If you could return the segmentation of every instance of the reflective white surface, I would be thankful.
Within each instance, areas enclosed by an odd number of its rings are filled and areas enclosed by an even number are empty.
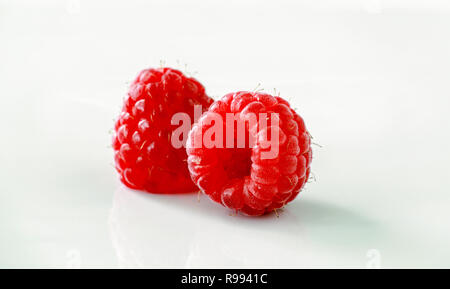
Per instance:
[[[120,4],[109,1],[0,1],[0,176],[0,268],[174,267],[178,268],[239,267],[450,267],[450,169],[450,110],[450,37],[450,5],[445,1],[305,1],[124,1]],[[271,93],[275,87],[303,116],[314,138],[323,148],[316,147],[312,168],[317,179],[277,216],[270,215],[259,218],[236,216],[202,196],[199,203],[196,194],[176,196],[153,195],[127,189],[120,184],[113,167],[109,132],[129,83],[141,68],[158,65],[161,58],[172,66],[188,62],[187,71],[200,70],[196,76],[214,98],[235,90],[251,90],[259,84]]]

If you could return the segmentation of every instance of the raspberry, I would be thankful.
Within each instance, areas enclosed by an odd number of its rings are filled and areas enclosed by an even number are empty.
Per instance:
[[[196,187],[191,180],[186,164],[187,155],[184,148],[176,149],[171,145],[170,137],[174,128],[171,124],[171,118],[174,113],[185,112],[193,119],[194,105],[202,105],[206,110],[213,100],[206,95],[204,87],[195,79],[187,77],[177,70],[169,68],[151,69],[141,71],[131,85],[125,99],[121,114],[115,124],[115,135],[113,139],[113,148],[115,152],[115,166],[120,175],[121,181],[130,188],[144,190],[154,193],[177,193],[195,191]]]
[[[310,135],[306,128],[303,120],[290,106],[288,102],[281,98],[264,93],[243,91],[228,94],[211,105],[208,111],[203,114],[198,123],[193,126],[187,142],[188,166],[192,178],[199,188],[213,200],[229,208],[246,214],[255,216],[270,212],[282,207],[294,199],[302,189],[309,177],[312,155]],[[222,147],[195,144],[197,139],[204,140],[206,132],[213,127],[218,114],[222,118],[224,135],[231,133],[234,137],[233,147],[227,146],[224,139]],[[245,123],[245,146],[236,146],[237,126],[230,126],[226,124],[226,118],[230,113],[240,119],[248,119],[249,113],[259,116],[257,124]],[[261,154],[273,148],[263,146],[262,135],[268,134],[269,130],[277,130],[279,134],[278,153],[274,158],[263,158]],[[265,131],[259,124],[260,113],[267,113],[270,124]],[[256,140],[252,145],[249,141],[250,135]]]

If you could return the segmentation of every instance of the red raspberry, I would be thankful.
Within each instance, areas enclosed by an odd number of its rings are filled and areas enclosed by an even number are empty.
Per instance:
[[[177,127],[171,126],[171,118],[174,113],[185,112],[193,119],[194,105],[202,105],[206,110],[213,100],[206,95],[204,87],[195,79],[187,77],[177,70],[169,68],[160,68],[158,69],[146,69],[140,72],[131,85],[123,106],[121,114],[115,124],[115,135],[113,139],[113,147],[115,151],[115,166],[120,175],[121,181],[130,188],[146,190],[153,193],[177,193],[193,191],[197,188],[191,181],[186,164],[187,155],[184,148],[176,149],[171,145],[171,133]]]
[[[187,143],[188,165],[193,181],[199,186],[202,191],[215,201],[231,209],[242,212],[248,215],[259,215],[276,210],[293,200],[302,189],[309,177],[312,155],[310,135],[306,129],[302,118],[290,107],[289,103],[281,98],[264,93],[252,92],[237,92],[225,95],[221,100],[214,102],[190,132]],[[245,124],[245,148],[236,148],[237,125],[226,126],[226,113],[232,113],[240,119],[247,119],[250,112],[259,117],[261,113],[267,113],[270,118],[267,131],[262,126]],[[206,143],[194,145],[196,139],[205,140],[204,135],[216,123],[211,119],[217,119],[219,114],[224,124],[223,148],[207,146]],[[262,147],[261,136],[269,130],[279,130],[278,155],[273,159],[262,158],[262,153],[272,148]],[[227,148],[225,141],[227,133],[231,131],[235,135],[234,148]],[[248,140],[250,135],[257,139],[252,146]],[[278,126],[273,120],[271,113],[275,113],[278,120]]]

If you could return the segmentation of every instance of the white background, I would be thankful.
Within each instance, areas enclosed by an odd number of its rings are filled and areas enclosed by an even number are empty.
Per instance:
[[[450,153],[449,113],[450,101],[450,6],[447,1],[355,1],[180,1],[15,1],[0,0],[0,267],[175,267],[179,268],[224,267],[450,267]],[[259,83],[270,93],[275,88],[297,108],[314,138],[323,148],[316,147],[312,168],[316,178],[299,197],[282,211],[279,218],[274,215],[256,218],[230,216],[227,210],[204,197],[197,203],[197,195],[171,196],[154,195],[128,190],[121,185],[113,168],[110,130],[119,111],[129,83],[140,69],[159,65],[161,60],[191,72],[205,85],[209,94],[216,98],[234,90],[251,90]]]

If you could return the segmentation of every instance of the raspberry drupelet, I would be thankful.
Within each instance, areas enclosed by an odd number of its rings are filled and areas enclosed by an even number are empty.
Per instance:
[[[211,105],[208,111],[203,114],[198,123],[193,126],[187,141],[188,167],[193,181],[197,184],[199,188],[213,200],[233,210],[239,211],[247,215],[258,216],[275,210],[282,207],[294,199],[302,189],[309,177],[312,158],[311,139],[303,120],[290,106],[286,100],[266,93],[242,91],[228,94]],[[242,120],[248,120],[249,114],[258,115],[264,114],[271,115],[275,114],[279,121],[271,123],[267,130],[263,130],[258,123],[253,126],[247,122],[245,126],[245,146],[240,148],[236,144],[236,126],[226,126],[226,115],[232,113]],[[195,140],[202,138],[206,131],[211,128],[217,115],[221,115],[224,124],[223,128],[224,134],[229,134],[231,129],[235,137],[234,147],[225,146],[219,147],[209,147],[204,144],[198,145]],[[262,145],[261,138],[262,134],[268,134],[268,129],[278,131],[279,139],[276,143],[278,154],[273,158],[263,158],[262,154],[272,148]],[[250,135],[256,140],[252,145],[249,141]]]
[[[113,138],[113,148],[115,152],[115,166],[120,176],[120,180],[127,186],[134,189],[145,190],[152,193],[178,193],[191,192],[197,189],[190,177],[186,162],[187,156],[184,148],[175,149],[171,144],[171,137],[172,131],[177,128],[171,125],[171,118],[175,113],[184,112],[194,119],[194,105],[200,105],[206,110],[213,101],[206,95],[204,87],[195,79],[186,76],[180,71],[169,68],[160,68],[156,69],[150,68],[141,71],[131,84],[123,105],[122,111],[115,124],[115,134]]]

